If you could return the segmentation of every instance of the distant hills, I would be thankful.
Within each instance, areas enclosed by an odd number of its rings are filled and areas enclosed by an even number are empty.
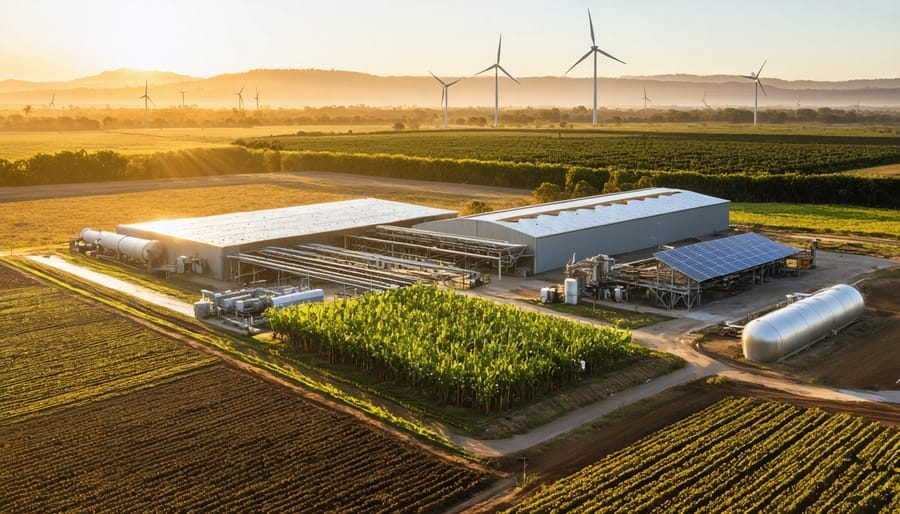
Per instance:
[[[201,78],[160,71],[120,69],[63,82],[0,81],[0,108],[45,107],[53,100],[56,108],[77,107],[141,107],[145,80],[149,85],[149,95],[156,108],[181,106],[183,90],[186,105],[207,108],[232,108],[238,105],[237,91],[241,90],[246,109],[256,109],[256,95],[262,108],[300,108],[305,106],[364,105],[379,107],[440,107],[441,86],[430,76],[379,76],[347,71],[308,69],[265,69]],[[745,107],[753,104],[753,83],[738,76],[722,75],[700,76],[679,74],[612,78],[600,78],[598,88],[600,106],[616,108],[640,108],[645,87],[653,108],[704,108],[703,97],[711,108]],[[760,95],[760,108],[832,107],[837,108],[900,108],[900,78],[839,81],[791,81],[763,77],[768,96]],[[500,107],[590,107],[592,102],[592,78],[545,77],[520,77],[520,86],[507,79],[500,79]],[[450,106],[493,106],[493,77],[466,77],[449,90]]]

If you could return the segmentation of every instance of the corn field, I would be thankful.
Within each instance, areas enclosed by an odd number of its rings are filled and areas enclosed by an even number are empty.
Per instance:
[[[606,371],[643,354],[645,350],[630,343],[630,333],[611,327],[597,327],[520,309],[425,286],[415,286],[333,303],[301,305],[269,314],[274,334],[296,349],[325,356],[334,364],[351,364],[384,380],[410,386],[439,401],[460,406],[477,408],[487,413],[503,410],[517,403],[577,382],[587,376]]]

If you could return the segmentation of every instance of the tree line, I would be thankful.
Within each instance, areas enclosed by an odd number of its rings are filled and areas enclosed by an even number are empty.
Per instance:
[[[414,157],[403,155],[372,154],[308,151],[284,151],[233,146],[225,148],[196,149],[140,155],[125,155],[110,151],[65,151],[53,154],[38,154],[30,158],[14,161],[0,160],[0,186],[14,186],[215,175],[241,173],[325,171],[384,177],[509,187],[535,190],[535,199],[548,200],[652,186],[680,188],[741,202],[773,202],[853,205],[896,209],[900,208],[900,180],[889,177],[873,177],[837,174],[806,174],[790,173],[767,175],[741,173],[723,174],[706,174],[688,171],[629,170],[610,168],[599,169],[558,164],[526,163],[464,159]]]
[[[400,130],[440,126],[443,114],[440,109],[412,107],[408,108],[385,108],[360,105],[347,106],[306,107],[299,109],[205,109],[189,106],[184,108],[170,107],[150,110],[148,117],[143,109],[125,108],[83,108],[73,107],[63,110],[34,109],[0,112],[0,130],[8,131],[85,130],[111,130],[144,128],[199,128],[277,126],[341,126],[380,125]],[[696,109],[602,109],[598,112],[600,124],[633,123],[752,123],[753,113],[751,108]],[[850,110],[823,107],[794,109],[765,109],[760,112],[761,122],[770,124],[803,123],[835,125],[848,124],[885,125],[892,133],[900,123],[900,112],[885,110]],[[592,122],[592,111],[583,105],[571,108],[508,108],[503,110],[502,122],[506,126],[563,128],[575,125],[586,126]],[[450,123],[457,126],[484,127],[494,118],[491,108],[459,107],[452,110]]]

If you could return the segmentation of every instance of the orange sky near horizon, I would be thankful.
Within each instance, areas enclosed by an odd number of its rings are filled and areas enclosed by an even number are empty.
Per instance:
[[[119,68],[171,71],[201,77],[260,68],[308,68],[352,70],[379,75],[426,75],[429,69],[443,76],[468,76],[495,62],[498,34],[503,33],[502,65],[515,76],[561,76],[591,45],[587,14],[590,7],[598,46],[629,64],[602,59],[598,75],[615,77],[677,73],[700,74],[748,74],[768,58],[767,76],[787,79],[836,80],[900,77],[900,2],[893,0],[834,0],[682,1],[645,0],[638,2],[563,0],[551,4],[535,0],[485,2],[462,0],[450,3],[425,0],[310,2],[263,0],[252,3],[234,0],[6,0],[0,24],[0,79],[67,80]],[[580,64],[569,76],[590,76],[593,70],[588,62]]]

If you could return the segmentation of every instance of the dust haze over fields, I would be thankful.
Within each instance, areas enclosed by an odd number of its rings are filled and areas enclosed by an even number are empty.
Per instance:
[[[0,81],[0,107],[17,108],[27,105],[42,108],[64,109],[68,107],[142,107],[145,80],[154,108],[181,106],[183,90],[185,105],[206,108],[238,108],[237,92],[242,89],[245,109],[255,109],[257,94],[260,108],[291,108],[342,105],[363,105],[377,107],[440,107],[441,85],[430,76],[382,76],[348,71],[307,69],[265,69],[201,78],[168,72],[121,69],[68,81],[38,82],[11,80]],[[642,108],[645,88],[650,108],[704,108],[704,98],[710,109],[753,106],[754,83],[737,75],[656,75],[598,79],[598,100],[602,108]],[[764,77],[767,95],[760,95],[760,108],[795,108],[900,109],[900,78],[839,81],[790,81]],[[517,77],[521,84],[500,78],[500,107],[562,107],[590,106],[592,101],[592,78],[544,77]],[[450,107],[493,106],[493,77],[481,75],[477,77],[465,77],[449,90]],[[460,77],[444,76],[444,80],[454,80]]]

